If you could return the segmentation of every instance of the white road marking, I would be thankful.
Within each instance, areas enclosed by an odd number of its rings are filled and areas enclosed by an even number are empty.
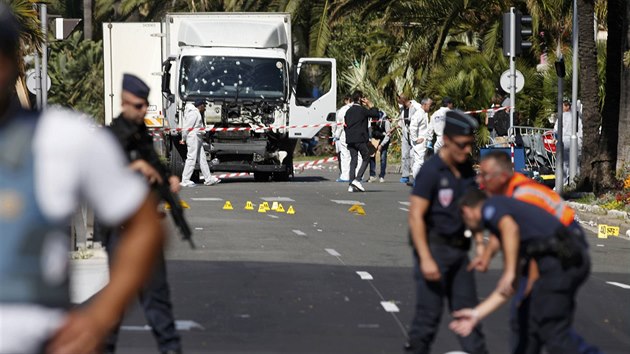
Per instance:
[[[409,209],[400,207],[399,209],[406,212],[409,212]]]
[[[331,249],[325,249],[326,252],[333,256],[339,257],[342,255],[336,251],[337,250]]]
[[[597,244],[597,247],[603,247],[606,245],[602,244]]]
[[[293,202],[296,200],[286,197],[263,197],[259,199],[262,199],[263,201],[272,202]]]
[[[196,227],[198,228],[195,228],[195,230],[202,230],[204,229],[200,227]]]
[[[625,284],[616,282],[608,282],[610,281],[606,282],[608,284],[620,287],[626,289],[630,289],[630,285]]]
[[[410,206],[410,202],[406,201],[399,201],[399,203],[406,206]]]
[[[192,201],[223,201],[223,199],[221,198],[191,198]]]
[[[206,329],[198,323],[194,321],[188,320],[176,320],[176,329],[182,331],[190,331],[195,329],[204,330]],[[148,324],[143,326],[121,326],[121,330],[132,331],[149,331],[152,329]]]
[[[292,230],[293,232],[299,236],[306,236],[306,233],[305,233],[300,230]]]
[[[390,301],[381,301],[381,305],[382,305],[386,312],[398,312],[400,311],[397,305],[394,303]]]
[[[355,204],[361,205],[365,205],[365,203],[353,200],[331,200],[332,202],[343,205],[357,205]]]
[[[378,324],[358,324],[358,328],[373,329],[381,328],[380,327],[380,325]]]
[[[373,276],[369,273],[364,271],[357,271],[356,273],[359,275],[362,280],[373,280]]]
[[[279,217],[275,215],[266,215],[271,218],[278,219]]]

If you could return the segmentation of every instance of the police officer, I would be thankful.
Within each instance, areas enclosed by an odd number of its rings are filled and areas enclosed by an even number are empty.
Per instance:
[[[474,142],[474,131],[478,126],[475,120],[459,111],[448,111],[446,115],[444,134],[444,146],[439,153],[423,164],[417,176],[410,200],[409,222],[411,237],[414,249],[413,253],[417,296],[415,313],[409,333],[409,340],[404,347],[408,352],[419,353],[428,353],[439,326],[444,298],[448,299],[451,308],[458,309],[476,306],[477,301],[474,273],[467,271],[469,260],[468,256],[471,240],[464,236],[465,227],[456,202],[469,188],[475,188],[475,174],[469,159]],[[479,325],[469,336],[460,336],[458,339],[464,351],[474,354],[487,352],[484,337]],[[482,242],[478,242],[477,254],[483,253]]]
[[[149,87],[139,78],[130,74],[124,74],[121,97],[122,109],[120,116],[113,121],[110,128],[121,144],[131,164],[148,172],[148,181],[152,184],[156,182],[163,182],[158,172],[161,163],[157,154],[153,148],[153,141],[144,122],[148,104]],[[163,353],[176,353],[181,352],[180,338],[176,330],[167,278],[165,261],[163,251],[161,251],[151,277],[139,293],[139,299],[144,311],[147,320],[158,343],[159,350]],[[119,242],[119,230],[113,229],[108,236],[105,244],[109,257],[113,258]],[[118,329],[116,328],[106,341],[104,349],[106,353],[115,353]],[[178,176],[168,176],[168,182],[172,192],[177,193],[180,189]],[[147,160],[139,159],[141,149],[149,152]]]
[[[546,211],[557,218],[563,225],[578,233],[584,232],[575,220],[575,213],[556,192],[518,172],[513,172],[513,165],[508,154],[502,151],[492,151],[484,156],[480,162],[478,181],[479,185],[490,195],[504,195],[536,206]],[[530,307],[529,294],[534,283],[538,277],[538,268],[534,260],[530,260],[529,266],[521,268],[524,273],[520,279],[516,293],[510,305],[512,337],[511,343],[512,353],[518,354],[525,353],[527,346],[527,320]],[[477,258],[472,262],[477,270],[483,271],[487,269],[492,253],[498,251],[499,246],[498,241],[489,244],[483,257]]]
[[[121,150],[113,138],[103,130],[94,130],[75,113],[52,108],[43,113],[26,111],[21,108],[15,91],[19,58],[19,25],[4,3],[0,1],[0,231],[0,322],[0,353],[92,353],[115,324],[129,301],[149,274],[153,260],[161,246],[163,231],[159,222],[155,201],[142,179],[128,168]],[[71,310],[68,282],[68,236],[63,234],[81,197],[85,199],[99,217],[108,224],[125,224],[124,236],[106,287],[83,307]]]
[[[499,238],[503,247],[504,271],[495,291],[484,301],[476,307],[453,312],[455,319],[449,327],[460,335],[468,335],[480,321],[506,302],[513,293],[513,285],[517,277],[519,264],[525,265],[530,258],[536,259],[540,269],[540,277],[534,284],[531,295],[531,307],[537,311],[529,311],[526,353],[540,353],[544,347],[548,353],[598,353],[597,349],[586,344],[580,336],[571,328],[575,309],[575,299],[578,289],[587,279],[590,269],[590,262],[584,234],[565,226],[554,216],[542,209],[528,203],[503,196],[495,196],[488,199],[485,194],[479,191],[471,191],[460,201],[463,217],[466,224],[471,230],[489,230],[493,238]]]

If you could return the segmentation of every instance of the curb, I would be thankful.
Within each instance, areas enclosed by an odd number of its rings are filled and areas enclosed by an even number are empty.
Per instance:
[[[618,227],[620,228],[619,237],[626,240],[630,240],[630,213],[614,210],[607,210],[598,206],[579,203],[575,202],[567,201],[567,204],[576,211],[579,221],[583,226],[596,234],[598,233],[597,225],[602,224]]]

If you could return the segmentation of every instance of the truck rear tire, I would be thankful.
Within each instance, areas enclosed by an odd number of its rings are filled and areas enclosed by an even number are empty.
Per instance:
[[[170,167],[171,173],[175,176],[182,178],[181,177],[183,173],[184,165],[184,161],[180,153],[177,148],[173,145],[170,152]]]

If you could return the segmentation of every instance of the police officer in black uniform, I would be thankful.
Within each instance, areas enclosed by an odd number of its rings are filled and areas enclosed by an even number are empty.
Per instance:
[[[122,105],[122,112],[119,117],[113,120],[110,128],[124,149],[132,165],[138,165],[136,169],[150,172],[142,172],[147,176],[150,183],[162,182],[158,170],[165,170],[161,165],[159,157],[153,148],[153,141],[143,120],[148,107],[149,88],[140,78],[126,73],[123,78]],[[163,250],[157,260],[151,277],[139,294],[139,299],[144,311],[147,320],[158,343],[159,350],[163,353],[181,353],[180,337],[176,330],[169,289]],[[110,264],[119,240],[119,230],[110,230],[105,237],[105,246],[110,260]],[[118,325],[106,341],[104,349],[106,353],[115,353],[118,329]],[[179,179],[175,176],[168,176],[168,182],[173,192],[179,192]],[[141,150],[149,153],[140,154]]]
[[[415,315],[408,334],[409,340],[405,345],[405,351],[413,353],[429,353],[441,319],[444,297],[449,301],[449,309],[459,309],[473,307],[478,303],[474,274],[466,270],[469,263],[468,251],[471,245],[471,239],[465,236],[465,227],[460,214],[457,202],[469,188],[477,188],[474,181],[475,173],[469,160],[474,142],[474,132],[478,125],[474,119],[460,111],[447,111],[444,133],[444,147],[424,164],[417,175],[415,186],[410,197],[409,223],[413,252],[417,296]],[[463,350],[471,354],[487,353],[484,337],[480,326],[476,326],[470,335],[457,337]],[[483,242],[477,242],[479,255],[483,252],[482,246]]]
[[[587,279],[590,269],[590,261],[587,244],[583,232],[575,225],[566,228],[555,216],[538,207],[506,196],[495,196],[486,200],[485,194],[480,191],[471,191],[463,197],[460,204],[466,225],[472,230],[488,229],[493,237],[498,237],[502,245],[504,256],[504,271],[496,289],[485,301],[475,307],[454,312],[455,319],[449,327],[460,335],[466,335],[485,317],[506,302],[514,292],[513,288],[519,269],[526,270],[529,259],[536,259],[541,277],[534,283],[530,298],[530,307],[533,311],[528,311],[527,346],[522,352],[536,354],[541,352],[544,347],[548,353],[599,353],[598,349],[585,343],[583,339],[571,328],[575,309],[575,298],[578,290]]]

